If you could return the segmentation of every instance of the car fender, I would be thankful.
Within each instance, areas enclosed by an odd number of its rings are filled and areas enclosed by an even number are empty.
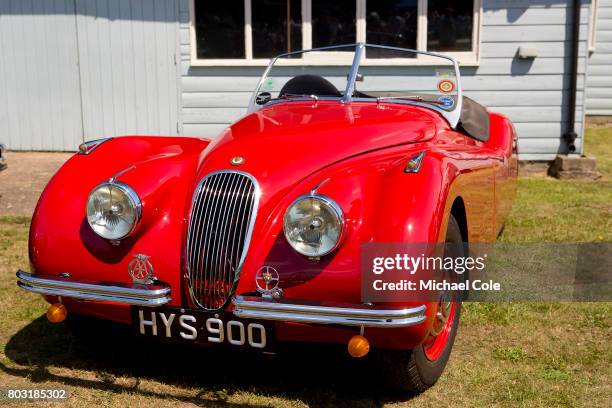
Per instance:
[[[50,181],[41,195],[34,214],[29,237],[30,259],[33,272],[44,275],[56,276],[68,272],[72,278],[84,280],[101,280],[131,283],[128,266],[135,253],[150,256],[156,277],[180,287],[180,279],[182,230],[188,187],[192,185],[202,152],[209,142],[203,139],[170,137],[133,137],[115,138],[103,143],[89,154],[76,154],[63,165]],[[95,234],[88,225],[86,217],[86,202],[93,188],[120,172],[124,172],[118,178],[132,187],[139,196],[143,206],[143,216],[133,233],[116,246]],[[176,243],[170,247],[169,242]]]

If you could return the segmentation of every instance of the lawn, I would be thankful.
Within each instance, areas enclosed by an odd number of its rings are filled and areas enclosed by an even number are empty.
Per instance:
[[[0,316],[0,387],[67,388],[71,395],[67,406],[83,407],[104,406],[252,406],[382,406],[542,406],[608,406],[612,397],[612,349],[611,345],[612,303],[510,303],[502,304],[472,303],[466,305],[454,350],[444,375],[433,389],[412,399],[386,391],[378,382],[369,361],[348,360],[341,350],[325,349],[299,350],[273,357],[195,349],[184,350],[132,341],[114,326],[101,326],[97,339],[76,339],[64,326],[47,324],[44,314],[47,305],[38,297],[16,290],[14,270],[28,267],[27,252],[28,218],[0,217],[0,308],[6,312]],[[596,155],[604,177],[597,181],[560,181],[543,177],[521,178],[517,199],[501,240],[505,242],[612,242],[612,129],[590,129],[587,134],[587,152]]]

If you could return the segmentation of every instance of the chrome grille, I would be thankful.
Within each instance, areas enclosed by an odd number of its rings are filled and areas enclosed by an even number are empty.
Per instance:
[[[227,170],[211,173],[202,179],[194,193],[186,244],[186,256],[188,272],[188,282],[192,298],[199,307],[209,310],[216,310],[224,307],[238,279],[246,254],[257,211],[259,190],[256,180],[247,173]]]

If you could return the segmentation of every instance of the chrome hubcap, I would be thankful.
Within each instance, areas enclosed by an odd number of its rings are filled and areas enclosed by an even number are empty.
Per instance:
[[[443,330],[450,315],[451,310],[452,306],[452,296],[450,292],[444,292],[441,296],[438,302],[436,315],[436,319],[433,324],[431,330],[431,336],[435,337],[439,335]]]

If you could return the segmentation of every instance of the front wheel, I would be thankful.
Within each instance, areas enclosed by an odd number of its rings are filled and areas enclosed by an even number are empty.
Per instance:
[[[379,352],[379,362],[389,384],[394,388],[414,393],[419,393],[423,392],[436,383],[443,371],[449,359],[459,323],[461,308],[461,297],[457,298],[453,293],[444,292],[439,295],[439,300],[436,305],[435,319],[430,332],[429,338],[415,349],[408,351],[385,350]],[[464,250],[460,228],[452,214],[449,219],[446,238],[447,247],[454,253],[444,256],[464,256]]]

